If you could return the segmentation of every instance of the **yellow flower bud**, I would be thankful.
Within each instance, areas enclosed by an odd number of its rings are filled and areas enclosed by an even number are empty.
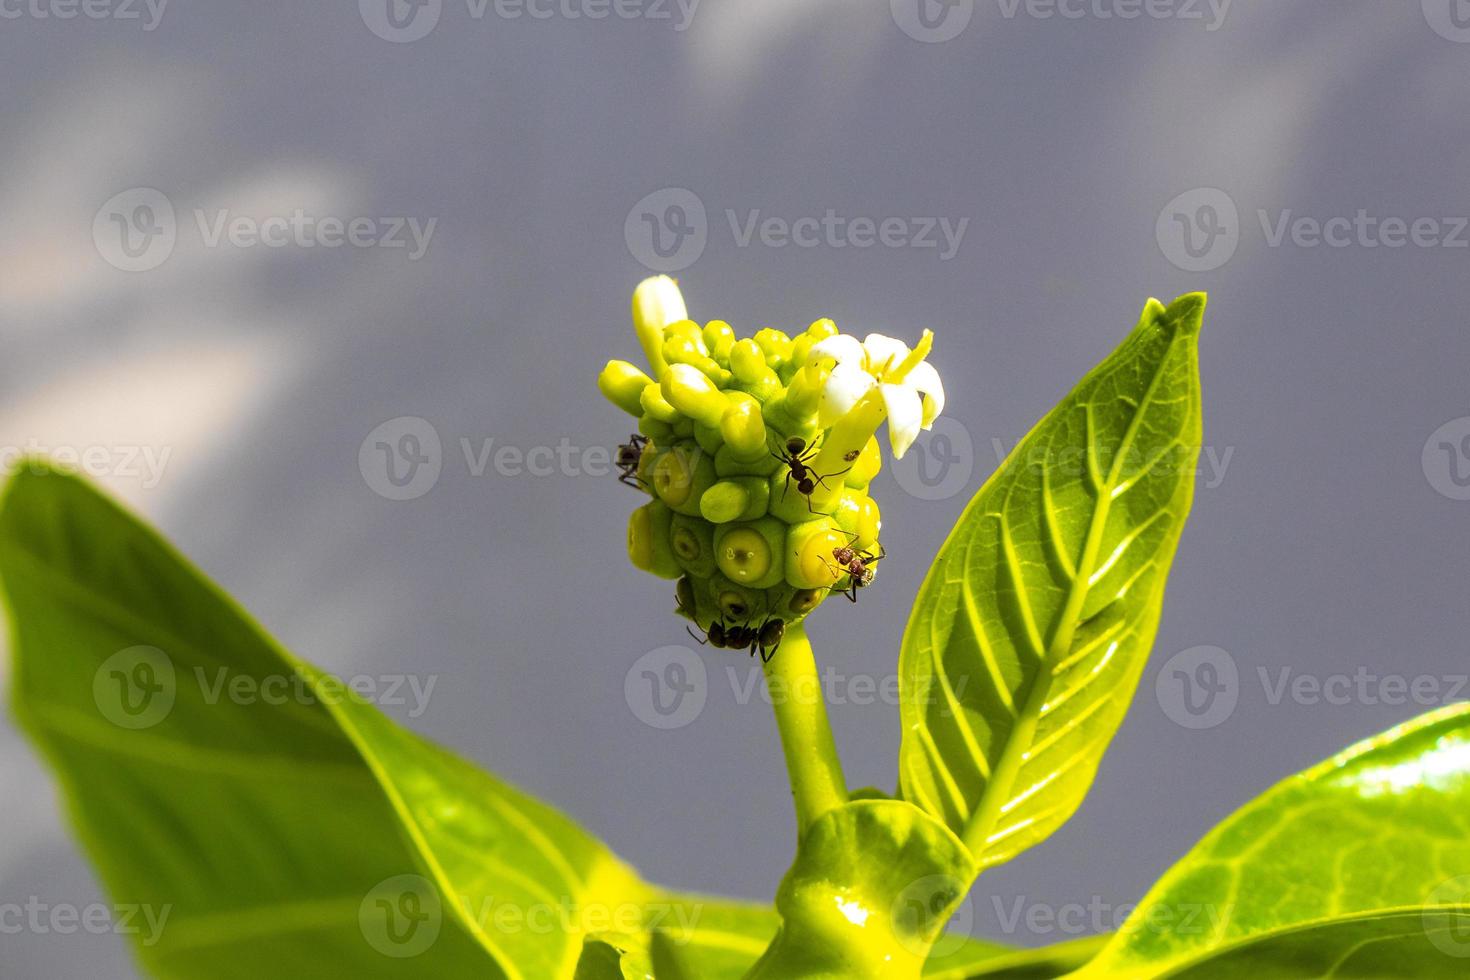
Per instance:
[[[681,417],[678,411],[664,398],[660,386],[655,384],[650,384],[642,390],[640,397],[640,404],[645,414],[659,421],[671,424],[679,421]]]
[[[598,385],[603,394],[616,406],[635,417],[642,416],[644,412],[641,401],[643,389],[654,382],[646,374],[630,363],[622,360],[610,360],[598,377]]]
[[[635,331],[655,376],[661,375],[666,365],[662,355],[665,325],[687,319],[687,312],[683,298],[675,281],[667,276],[655,276],[643,280],[634,291],[632,302],[632,317]]]
[[[662,376],[661,390],[665,400],[681,412],[700,423],[711,426],[718,426],[721,418],[729,405],[729,400],[704,373],[694,366],[687,364],[671,364]]]
[[[681,573],[669,540],[672,515],[668,507],[655,501],[636,509],[630,517],[628,528],[628,552],[631,563],[636,567],[662,578],[676,579]]]
[[[729,359],[729,366],[736,379],[745,384],[755,383],[767,370],[765,356],[760,346],[753,339],[745,338],[734,343],[730,350]]]
[[[735,341],[735,333],[730,324],[721,320],[712,320],[704,326],[703,335],[704,342],[710,353],[716,360],[727,361]]]
[[[841,574],[833,557],[833,550],[847,544],[848,538],[826,518],[805,522],[791,527],[788,534],[785,558],[785,576],[788,583],[800,589],[827,588],[835,585]]]
[[[769,518],[747,524],[725,525],[716,533],[716,562],[721,572],[736,583],[751,588],[768,588],[781,580],[781,564],[778,559],[780,545],[784,539],[786,529],[782,522]]]
[[[767,448],[765,422],[762,415],[760,404],[752,398],[746,396],[738,401],[732,397],[729,406],[722,415],[719,426],[721,435],[733,454],[738,457],[752,458],[764,454]]]

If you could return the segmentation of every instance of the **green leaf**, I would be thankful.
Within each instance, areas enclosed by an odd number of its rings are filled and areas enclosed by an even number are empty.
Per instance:
[[[603,933],[586,937],[573,980],[655,980],[646,935],[631,935],[612,933]]]
[[[1345,976],[1470,976],[1470,704],[1459,704],[1434,712],[1361,743],[1277,785],[1219,825],[1158,881],[1122,930],[1080,976],[1091,977],[1185,976],[1194,978],[1246,975],[1256,978],[1334,975]],[[1414,967],[1378,974],[1373,966],[1393,956]]]
[[[621,915],[638,929],[654,893],[605,848],[560,814],[397,726],[327,676],[280,649],[250,619],[157,536],[82,482],[28,463],[11,484],[0,515],[0,565],[14,628],[14,712],[51,762],[65,790],[70,815],[115,900],[169,913],[161,934],[137,946],[145,966],[160,977],[256,978],[289,966],[295,976],[569,978],[582,948],[582,927],[610,928]]]
[[[1202,427],[1196,345],[1205,303],[1203,294],[1189,294],[1166,308],[1151,299],[1132,334],[1031,431],[969,504],[927,574],[904,634],[900,663],[902,738],[900,765],[901,794],[947,824],[973,852],[981,870],[1005,861],[1054,832],[1078,807],[1132,696],[1156,632],[1167,571],[1191,502]]]

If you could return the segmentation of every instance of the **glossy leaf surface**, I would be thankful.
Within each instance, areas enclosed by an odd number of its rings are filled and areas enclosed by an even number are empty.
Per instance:
[[[904,634],[900,665],[903,740],[900,753],[901,794],[941,820],[965,841],[982,869],[1006,860],[1055,831],[1079,805],[1136,686],[1156,630],[1167,571],[1190,505],[1202,427],[1196,344],[1204,309],[1204,296],[1191,293],[1167,308],[1151,299],[1132,334],[1031,431],[969,504],[929,570]]]
[[[1402,976],[1470,976],[1470,704],[1438,710],[1353,747],[1277,785],[1218,826],[1158,881],[1125,927],[1082,975],[1093,977],[1182,976],[1196,978],[1247,974],[1255,978],[1312,975],[1375,976],[1387,956],[1406,964]]]

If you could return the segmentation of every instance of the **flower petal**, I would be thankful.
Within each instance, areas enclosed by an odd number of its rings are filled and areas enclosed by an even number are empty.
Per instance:
[[[922,411],[919,394],[915,389],[906,385],[882,384],[881,389],[888,415],[889,436],[895,460],[901,458],[917,437],[921,427]]]
[[[945,395],[942,382],[936,369],[927,362],[922,362],[911,369],[905,380],[906,384],[924,394],[923,409],[923,427],[928,428],[943,410],[945,402]]]
[[[840,362],[831,371],[823,388],[819,402],[818,424],[825,429],[847,414],[876,383],[872,377],[855,362]]]
[[[879,334],[873,333],[866,336],[862,345],[868,357],[868,369],[876,373],[889,366],[895,366],[903,361],[910,351],[908,345],[899,340]]]
[[[820,341],[811,347],[807,357],[807,363],[811,364],[823,359],[831,359],[840,364],[852,364],[859,367],[863,365],[864,351],[863,347],[854,336],[843,334],[836,334]]]

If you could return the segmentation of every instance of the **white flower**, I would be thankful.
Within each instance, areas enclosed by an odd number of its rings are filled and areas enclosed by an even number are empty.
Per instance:
[[[661,374],[666,366],[662,352],[664,340],[663,330],[668,325],[688,318],[685,302],[675,280],[663,275],[646,278],[636,287],[632,302],[632,315],[634,328],[656,377]]]
[[[922,429],[928,429],[944,407],[944,391],[938,372],[925,360],[932,346],[933,333],[925,330],[915,350],[898,340],[878,334],[869,334],[861,343],[851,335],[839,334],[825,339],[812,346],[807,363],[829,360],[836,361],[823,389],[819,404],[819,423],[824,429],[845,416],[876,388],[879,392],[888,418],[890,440],[895,458],[901,458]]]

